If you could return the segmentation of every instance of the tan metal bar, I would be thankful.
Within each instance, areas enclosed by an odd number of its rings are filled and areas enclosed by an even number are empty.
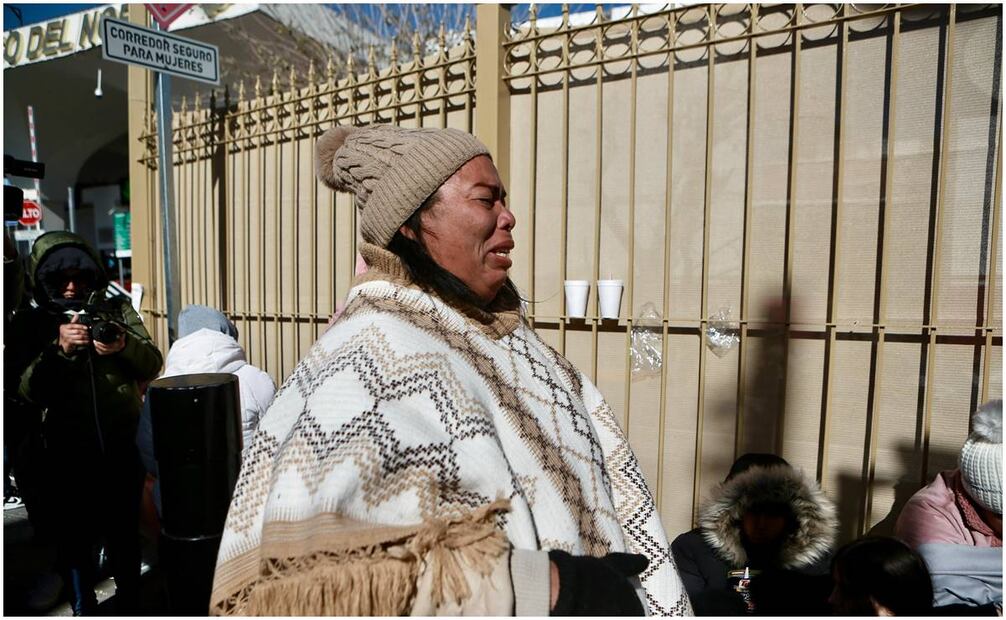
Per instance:
[[[442,67],[438,72],[439,109],[440,127],[445,129],[447,125],[448,88],[446,78],[446,72]],[[438,62],[442,62],[446,55],[444,25],[441,23],[438,41]]]
[[[267,207],[265,170],[266,166],[266,141],[264,130],[259,138],[257,179],[259,180],[259,204],[260,208],[259,231],[260,235],[259,256],[260,260],[259,271],[261,282],[258,298],[258,314],[266,313],[265,295],[268,290],[266,265],[267,229],[266,221],[268,211]],[[261,347],[261,368],[269,369],[269,359],[265,323],[257,320]],[[263,107],[259,114],[259,128],[265,128],[266,111]],[[260,89],[260,83],[256,81],[256,100],[260,102],[265,100]]]
[[[294,234],[293,245],[293,254],[291,262],[293,269],[292,273],[293,281],[294,313],[299,314],[301,310],[300,291],[300,245],[301,223],[301,142],[297,135],[297,128],[301,126],[302,117],[304,109],[298,110],[297,104],[292,104],[291,117],[298,121],[291,129],[291,135],[290,144],[293,152],[292,163],[293,173],[291,177],[293,181],[292,189],[293,193],[293,230]],[[302,356],[301,349],[302,332],[299,323],[294,323],[293,337],[294,341],[294,366],[298,363]],[[291,69],[291,93],[295,95],[298,90],[294,85],[293,74]]]
[[[226,233],[226,243],[229,256],[228,259],[226,284],[227,288],[223,295],[225,311],[234,311],[236,304],[236,292],[237,288],[235,282],[236,267],[235,263],[236,229],[235,199],[234,195],[236,183],[235,179],[233,158],[229,148],[223,144],[224,169],[223,173],[224,177],[220,181],[225,187],[225,201],[224,210],[227,227]],[[230,118],[225,114],[221,114],[221,120],[223,127],[223,137],[226,142],[230,137]],[[230,91],[228,87],[225,91],[225,110],[230,104]]]
[[[599,64],[597,68],[596,83],[596,112],[595,135],[596,162],[595,175],[595,218],[592,280],[596,285],[599,275],[601,227],[602,187],[602,150],[603,142],[602,138],[603,122],[603,69]],[[591,381],[597,383],[599,306],[598,297],[595,290],[593,312],[594,317],[591,321],[592,343],[592,368]],[[604,51],[603,40],[603,31],[598,28],[595,40],[595,53],[598,58],[603,58]],[[602,7],[597,4],[596,11],[598,24],[603,20]],[[561,311],[565,313],[564,305]],[[561,293],[563,300],[565,293]]]
[[[837,154],[832,166],[836,168],[830,246],[830,260],[831,266],[828,283],[828,322],[833,324],[838,314],[838,281],[840,276],[842,235],[841,231],[845,192],[844,184],[845,174],[845,140],[848,63],[849,21],[844,21],[840,28],[840,75],[836,77],[839,81],[839,119],[836,138],[837,146]],[[817,479],[822,488],[826,490],[828,486],[827,476],[830,452],[830,433],[833,392],[834,364],[836,344],[836,330],[832,325],[828,330],[826,344],[826,358],[824,372],[824,391],[819,436]],[[842,5],[842,11],[847,13],[850,5]]]
[[[669,52],[668,57],[666,132],[666,165],[665,188],[664,220],[663,269],[662,275],[664,282],[662,317],[666,319],[669,314],[670,292],[671,279],[670,270],[672,215],[673,125],[674,97],[675,53]],[[658,458],[656,492],[656,501],[658,512],[663,508],[663,478],[664,466],[667,400],[668,354],[668,323],[662,320],[661,352],[660,401],[658,419]],[[677,26],[676,13],[670,12],[667,18],[667,35],[670,41],[675,35]],[[625,370],[631,373],[631,366]]]
[[[1000,99],[998,116],[999,122],[996,157],[996,176],[993,202],[991,207],[993,214],[993,223],[989,257],[990,264],[986,281],[986,305],[983,322],[989,326],[995,298],[995,285],[997,281],[997,257],[1001,210],[1002,166],[1002,104]],[[992,351],[993,324],[991,329],[985,326],[985,340],[983,352],[983,372],[981,396],[981,403],[989,401],[989,386]]]
[[[475,134],[488,148],[492,154],[504,186],[509,186],[510,146],[510,91],[504,80],[505,71],[504,50],[507,32],[510,26],[510,11],[508,6],[491,4],[479,4],[476,9],[476,28],[478,35],[476,42],[476,54],[478,61],[476,76]]]
[[[634,60],[631,67],[630,84],[630,116],[628,194],[628,229],[626,307],[627,308],[625,353],[624,408],[624,420],[623,431],[628,437],[631,412],[631,335],[633,320],[635,246],[636,164],[637,105],[638,95],[638,63]],[[630,45],[633,52],[638,51],[638,22],[633,22],[630,37]],[[638,4],[632,4],[631,14],[638,13]],[[599,303],[599,291],[595,292]]]
[[[323,258],[319,255],[318,246],[318,212],[319,208],[318,183],[313,177],[310,181],[310,202],[309,206],[311,222],[310,251],[310,263],[312,295],[311,313],[320,313],[319,304],[320,299],[319,288],[318,263]],[[311,115],[312,122],[318,120],[317,98],[312,98]],[[317,89],[316,82],[312,75],[309,79],[309,92],[314,93]],[[319,327],[315,326],[311,332],[312,342],[317,340],[320,335]],[[314,66],[312,62],[311,68],[313,73]],[[306,135],[311,136],[310,131]],[[397,115],[395,121],[397,126]]]
[[[560,277],[559,296],[560,314],[566,314],[564,281],[568,278],[568,236],[569,214],[569,109],[569,72],[564,72],[562,90],[563,97],[562,128],[563,139],[562,156],[561,201],[560,260]],[[566,321],[559,321],[559,332],[560,352],[566,356]],[[568,65],[569,55],[569,39],[564,36],[562,52],[564,63]],[[568,24],[568,5],[563,5],[563,23]]]
[[[747,85],[747,113],[745,175],[746,180],[743,231],[740,313],[741,319],[746,319],[749,315],[749,287],[748,268],[750,264],[751,228],[753,193],[754,130],[756,102],[755,82],[757,59],[757,39],[751,38],[749,42]],[[740,324],[738,350],[738,371],[737,380],[734,458],[735,460],[743,453],[746,380],[748,347],[748,326],[746,321]],[[758,22],[758,4],[751,4],[749,16],[749,32],[753,34]]]
[[[132,281],[143,285],[147,290],[141,302],[141,312],[149,311],[157,279],[154,259],[153,222],[158,219],[157,204],[151,200],[149,187],[151,179],[149,166],[139,160],[148,153],[144,138],[146,131],[147,116],[152,100],[148,79],[151,72],[142,67],[130,65],[126,67],[127,79],[127,132],[128,170],[131,187],[131,228],[130,233],[132,253]],[[147,12],[143,10],[130,10],[128,21],[142,26],[146,26]],[[156,337],[156,328],[151,326],[150,333]]]
[[[887,318],[887,287],[888,267],[887,232],[889,228],[889,213],[892,203],[895,160],[897,84],[900,60],[900,48],[901,12],[896,12],[890,17],[892,35],[888,103],[887,110],[888,124],[887,131],[885,183],[881,199],[883,216],[880,242],[880,284],[876,294],[878,298],[877,311],[874,321],[881,324]],[[884,363],[885,327],[874,328],[876,351],[870,379],[873,398],[869,406],[867,421],[867,464],[865,497],[858,530],[861,535],[869,531],[873,505],[873,484],[875,480],[879,431],[881,419],[881,392]]]
[[[793,25],[754,33],[720,38],[711,41],[707,39],[699,42],[677,46],[671,49],[653,49],[638,53],[637,58],[666,54],[669,50],[678,52],[701,48],[711,44],[718,45],[737,42],[752,38],[798,32],[808,29],[831,25],[836,26],[844,23],[885,16],[896,11],[903,11],[927,5],[919,3],[886,6],[876,11],[859,13],[845,17],[813,22],[807,21]],[[627,61],[628,56],[613,56],[597,60],[580,63],[571,68],[576,70],[610,62]],[[596,23],[591,25],[569,29],[571,34],[600,28]],[[505,76],[503,80],[513,80],[531,77],[533,73],[527,72]],[[558,68],[541,69],[536,75],[550,74],[562,70]],[[529,42],[533,39],[520,39],[508,44],[507,48]],[[674,10],[678,12],[698,8],[693,6]],[[607,29],[612,24],[619,24],[623,22],[610,22],[603,25]],[[652,14],[643,19],[653,20],[656,15]],[[535,38],[543,38],[554,35],[549,33]]]
[[[933,251],[933,268],[929,311],[927,321],[935,325],[927,331],[929,336],[927,367],[925,382],[925,401],[923,415],[922,462],[919,482],[924,485],[928,477],[929,454],[932,414],[932,379],[936,366],[936,342],[937,332],[935,326],[938,322],[938,300],[941,272],[940,265],[944,218],[946,175],[950,130],[951,124],[948,119],[951,109],[953,70],[953,50],[956,19],[956,5],[950,4],[947,28],[944,85],[941,101],[941,143],[939,161],[935,243]]]
[[[254,206],[252,199],[252,181],[251,172],[252,166],[251,147],[254,141],[250,139],[245,144],[249,147],[243,150],[243,182],[245,189],[246,202],[247,207],[244,211],[246,224],[244,267],[244,304],[243,310],[250,313],[252,306],[251,299],[252,277],[252,244],[253,232],[251,224],[251,217]],[[250,321],[246,320],[245,325],[246,338],[249,344],[248,353],[248,359],[255,359],[255,352],[257,348],[262,346],[262,341],[251,337],[253,325]],[[247,120],[241,123],[246,129]]]
[[[283,160],[282,122],[280,116],[280,109],[276,108],[273,116],[274,142],[272,147],[274,152],[274,170],[273,174],[274,186],[272,210],[273,209],[277,244],[275,248],[275,270],[273,285],[275,312],[281,313],[283,308],[282,304],[283,226],[282,210]],[[277,363],[281,379],[286,376],[285,369],[284,340],[282,328],[279,322],[275,322],[275,336]],[[272,95],[273,99],[282,103],[284,98],[278,89],[278,77],[274,72]]]
[[[785,230],[786,243],[784,269],[783,297],[785,306],[785,324],[790,325],[792,318],[791,314],[793,262],[795,207],[797,184],[797,168],[799,125],[799,93],[802,38],[801,31],[797,29],[793,31],[792,58],[790,82],[791,91],[790,106],[790,139],[787,172],[787,206]],[[782,456],[784,443],[786,408],[786,386],[788,382],[788,368],[789,346],[787,333],[787,341],[783,349],[782,361],[781,396],[776,430],[775,453]],[[798,26],[803,12],[803,3],[797,3],[794,7],[792,22]]]
[[[528,245],[529,259],[529,296],[533,304],[537,302],[535,290],[536,274],[536,254],[537,224],[536,220],[537,192],[538,183],[537,176],[538,130],[538,81],[536,77],[531,83],[530,92],[530,118],[529,123],[530,131],[529,184],[528,200],[529,218],[529,241]],[[564,323],[560,323],[560,352],[564,354]],[[536,8],[533,4],[531,10],[531,28],[535,28]],[[531,63],[537,63],[537,50],[533,48],[531,52]],[[560,270],[564,263],[560,258]],[[565,248],[561,245],[560,252]],[[535,327],[532,321],[531,326]]]
[[[711,219],[713,138],[715,103],[715,45],[708,46],[706,127],[705,142],[703,241],[703,247],[700,312],[702,316],[698,338],[699,358],[696,422],[692,508],[692,519],[693,525],[697,522],[701,487],[701,467],[704,433],[705,385],[707,356],[703,333],[707,325],[709,264],[709,243]],[[707,9],[707,18],[711,40],[717,20],[715,5],[709,5]]]

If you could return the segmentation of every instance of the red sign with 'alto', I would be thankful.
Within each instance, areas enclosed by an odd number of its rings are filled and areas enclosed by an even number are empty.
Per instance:
[[[22,225],[29,226],[37,224],[41,221],[42,214],[40,206],[34,200],[24,200],[23,203],[22,215],[19,221]]]

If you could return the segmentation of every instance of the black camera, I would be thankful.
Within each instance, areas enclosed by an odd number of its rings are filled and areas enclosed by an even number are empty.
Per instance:
[[[45,174],[45,164],[26,160],[20,160],[8,155],[4,155],[4,175],[28,178],[43,179]],[[23,200],[23,190],[15,186],[4,185],[4,221],[11,222],[19,220],[22,216]]]
[[[89,335],[92,340],[106,344],[112,344],[124,333],[125,329],[122,325],[95,306],[84,306],[79,313],[71,311],[66,312],[68,323],[74,315],[78,316],[79,323],[88,327]]]

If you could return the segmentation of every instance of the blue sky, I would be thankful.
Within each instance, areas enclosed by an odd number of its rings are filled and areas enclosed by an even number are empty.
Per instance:
[[[58,17],[96,7],[102,4],[53,4],[31,3],[3,3],[3,29],[6,30],[49,20]],[[546,17],[559,15],[561,11],[561,4],[539,4],[539,17]],[[594,5],[590,4],[570,4],[571,12],[587,10],[592,10]],[[19,10],[24,23],[20,23],[12,8]]]

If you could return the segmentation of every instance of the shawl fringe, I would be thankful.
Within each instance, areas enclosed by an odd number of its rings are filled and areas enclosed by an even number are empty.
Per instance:
[[[258,576],[231,595],[214,592],[210,611],[212,615],[327,616],[391,616],[408,614],[415,598],[419,575],[428,571],[432,577],[432,601],[436,607],[447,600],[460,604],[473,593],[465,575],[465,566],[486,577],[493,569],[494,563],[509,547],[505,534],[495,526],[495,514],[509,509],[508,500],[496,500],[460,518],[448,520],[435,519],[422,523],[412,533],[374,545],[336,551],[318,551],[307,556],[283,558],[262,558]]]

